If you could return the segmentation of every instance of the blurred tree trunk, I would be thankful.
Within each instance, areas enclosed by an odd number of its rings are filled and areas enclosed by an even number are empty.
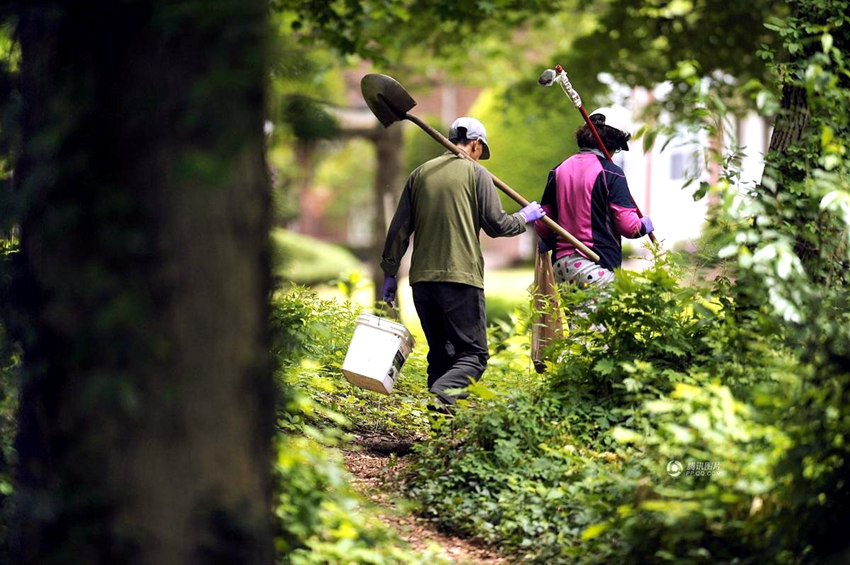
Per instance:
[[[373,205],[375,214],[373,224],[372,250],[371,257],[375,258],[371,264],[373,281],[375,282],[375,302],[382,302],[382,293],[383,273],[380,263],[389,223],[400,193],[402,180],[403,142],[401,123],[397,123],[385,128],[379,128],[375,137],[377,166],[373,197]],[[388,219],[386,210],[387,202],[391,202],[392,210]]]
[[[809,111],[806,90],[798,85],[787,84],[783,86],[781,104],[781,111],[776,120],[771,136],[768,151],[777,153],[783,157],[790,148],[798,144],[802,138],[809,121]],[[780,171],[787,177],[798,181],[805,176],[805,171],[801,169],[794,169],[786,164]]]
[[[792,84],[785,84],[782,89],[781,110],[775,121],[767,153],[770,166],[774,169],[773,175],[782,180],[770,186],[761,185],[762,192],[778,200],[783,207],[782,199],[791,195],[782,188],[790,183],[802,181],[807,173],[805,167],[800,167],[797,161],[805,150],[801,145],[805,145],[805,135],[810,119],[806,88]],[[822,251],[817,240],[806,236],[804,231],[796,233],[794,248],[798,256],[808,265],[819,257]],[[821,272],[818,267],[809,271],[814,273]],[[833,234],[837,240],[841,234]],[[798,157],[793,156],[796,150]]]
[[[74,2],[32,1],[10,4],[22,52],[21,77],[23,147],[15,169],[22,245],[13,270],[10,319],[24,349],[13,550],[16,563],[111,563],[179,564],[272,562],[270,450],[274,395],[267,344],[269,189],[263,149],[268,4],[262,0]]]
[[[383,270],[379,267],[390,218],[401,192],[402,175],[404,151],[402,125],[397,123],[385,128],[378,123],[371,111],[366,108],[347,108],[329,107],[328,111],[333,115],[338,127],[338,135],[344,139],[361,137],[369,140],[375,145],[376,155],[376,172],[372,196],[372,205],[374,213],[371,229],[371,248],[369,255],[372,259],[369,263],[372,278],[375,283],[374,298],[376,303],[382,301]],[[389,218],[387,211],[388,205],[393,207]]]

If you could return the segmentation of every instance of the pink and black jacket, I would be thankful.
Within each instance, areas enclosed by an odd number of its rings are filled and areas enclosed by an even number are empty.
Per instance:
[[[596,252],[600,258],[599,264],[606,269],[612,270],[621,266],[622,260],[621,236],[634,239],[645,235],[645,229],[637,214],[623,170],[618,166],[605,158],[596,150],[584,149],[563,162],[550,172],[541,203],[547,214],[580,241]],[[555,233],[542,222],[535,222],[534,226],[540,236],[549,247],[554,249],[553,261],[580,252],[568,241],[556,237]]]

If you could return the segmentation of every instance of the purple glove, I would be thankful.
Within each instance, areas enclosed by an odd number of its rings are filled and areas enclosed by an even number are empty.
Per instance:
[[[519,212],[525,219],[526,223],[534,222],[545,216],[545,212],[541,206],[535,201],[533,201],[519,211]]]
[[[644,216],[640,219],[644,229],[644,235],[648,235],[654,231],[654,227],[651,220],[648,216]]]
[[[382,288],[382,296],[384,301],[391,306],[393,306],[395,301],[397,290],[397,280],[395,276],[385,275],[385,277]]]

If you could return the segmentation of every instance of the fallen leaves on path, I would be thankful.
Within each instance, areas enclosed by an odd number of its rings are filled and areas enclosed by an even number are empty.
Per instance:
[[[355,443],[359,445],[359,450],[343,450],[345,462],[354,479],[353,486],[376,504],[387,510],[378,516],[417,551],[436,550],[449,560],[460,565],[508,565],[508,561],[493,549],[481,543],[440,532],[430,520],[409,513],[401,508],[390,487],[398,473],[406,464],[405,459],[410,450],[409,442],[388,440],[380,438],[359,437]]]

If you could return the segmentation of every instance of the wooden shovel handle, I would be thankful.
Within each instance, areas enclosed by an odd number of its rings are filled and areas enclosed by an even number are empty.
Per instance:
[[[416,116],[406,112],[405,119],[409,120],[417,125],[447,149],[453,153],[467,159],[471,160],[468,155],[439,132]],[[568,241],[586,256],[594,261],[598,262],[600,258],[597,254],[576,238],[548,216],[544,216],[541,220],[546,225],[564,239]],[[528,205],[529,201],[524,198],[518,193],[497,177],[488,171],[495,185],[512,199],[523,207]]]

